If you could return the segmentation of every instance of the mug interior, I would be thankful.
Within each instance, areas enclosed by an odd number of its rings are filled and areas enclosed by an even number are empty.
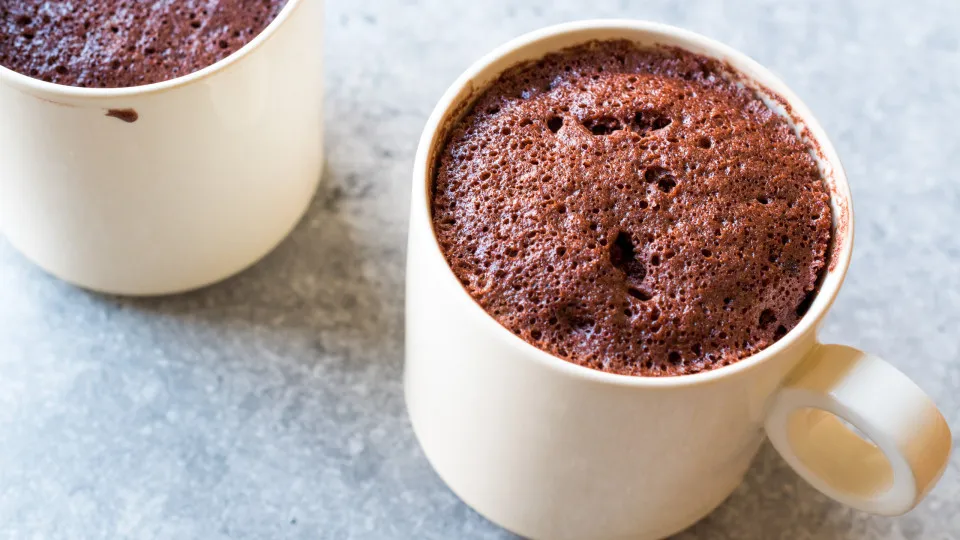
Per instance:
[[[236,51],[224,58],[199,70],[160,82],[130,87],[110,88],[84,88],[48,82],[25,75],[0,65],[0,82],[42,97],[50,97],[87,98],[87,99],[128,97],[132,95],[142,95],[171,89],[197,81],[221,71],[247,55],[269,39],[303,1],[323,1],[321,0],[288,0],[280,12],[262,31]]]
[[[432,237],[431,247],[444,263],[448,274],[474,309],[480,310],[504,340],[510,340],[525,353],[577,375],[621,385],[642,386],[678,386],[710,381],[745,370],[776,354],[820,322],[834,300],[848,269],[853,240],[852,211],[849,189],[843,168],[830,141],[810,111],[792,91],[771,72],[744,54],[723,44],[690,31],[658,23],[628,20],[599,20],[569,23],[545,28],[519,37],[497,48],[476,62],[447,90],[430,117],[419,145],[414,172],[415,182],[424,182],[414,193],[415,219],[426,220]],[[537,60],[548,54],[591,41],[627,39],[643,47],[669,46],[719,60],[729,69],[726,75],[754,91],[771,109],[785,119],[810,147],[829,193],[833,225],[826,269],[813,302],[801,321],[781,339],[764,349],[732,364],[694,374],[666,377],[650,377],[614,374],[587,368],[554,356],[525,341],[502,326],[477,304],[456,278],[437,241],[430,213],[430,188],[438,158],[450,130],[462,118],[482,92],[506,70],[520,63]]]

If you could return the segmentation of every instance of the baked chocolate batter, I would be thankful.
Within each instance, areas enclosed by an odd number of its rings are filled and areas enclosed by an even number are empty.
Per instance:
[[[1,0],[0,5],[0,65],[29,76],[50,82],[79,87],[130,87],[163,81],[194,72],[227,57],[258,35],[278,14],[287,0],[69,0],[56,2],[41,0]]]
[[[826,261],[831,232],[830,198],[811,154],[787,123],[751,93],[722,76],[723,67],[713,60],[674,49],[640,49],[628,42],[588,43],[509,70],[485,92],[453,130],[438,160],[432,194],[432,216],[437,238],[454,272],[471,296],[502,325],[543,350],[580,365],[619,374],[654,376],[690,374],[730,364],[772,344],[796,325],[809,306]]]

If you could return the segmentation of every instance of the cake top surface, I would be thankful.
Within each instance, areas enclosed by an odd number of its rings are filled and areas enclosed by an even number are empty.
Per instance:
[[[733,363],[772,344],[795,326],[810,305],[826,261],[832,226],[828,192],[808,147],[785,120],[769,109],[753,92],[731,80],[717,61],[676,49],[642,48],[624,40],[589,43],[510,68],[482,94],[452,130],[438,158],[431,193],[431,212],[435,233],[449,264],[469,294],[503,326],[543,350],[580,365],[619,374],[653,376],[690,374]]]
[[[49,82],[73,86],[97,88],[128,87],[164,81],[197,71],[227,57],[258,35],[278,14],[287,0],[112,0],[51,2],[39,0],[4,0],[0,6],[0,64],[20,73]]]

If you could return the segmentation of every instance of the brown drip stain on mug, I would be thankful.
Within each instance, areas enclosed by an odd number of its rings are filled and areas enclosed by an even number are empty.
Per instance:
[[[106,114],[106,116],[116,118],[125,122],[130,123],[136,122],[139,118],[139,114],[133,108],[128,108],[126,109],[109,109]]]

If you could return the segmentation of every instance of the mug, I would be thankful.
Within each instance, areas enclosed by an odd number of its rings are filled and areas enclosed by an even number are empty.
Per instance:
[[[319,181],[322,159],[322,0],[289,0],[275,19],[257,37],[229,57],[189,75],[154,84],[125,88],[83,88],[47,83],[0,66],[0,229],[15,248],[47,272],[75,285],[102,292],[130,295],[155,295],[186,291],[219,281],[248,267],[268,253],[289,233],[306,210]]]
[[[877,357],[846,346],[821,344],[816,334],[845,277],[853,248],[853,218],[849,187],[835,150],[806,106],[773,74],[743,54],[698,34],[666,25],[640,21],[616,20],[567,23],[532,32],[497,48],[468,69],[443,96],[426,124],[414,165],[407,268],[405,397],[413,428],[429,462],[454,493],[483,516],[517,534],[534,539],[643,539],[664,537],[688,527],[716,508],[741,482],[766,435],[795,471],[825,494],[853,508],[894,516],[912,509],[938,480],[948,463],[951,441],[948,425],[933,403],[909,378]],[[673,377],[633,377],[592,370],[564,361],[534,347],[495,322],[467,293],[449,267],[433,233],[429,203],[433,169],[449,128],[483,89],[509,67],[589,40],[628,39],[643,46],[670,45],[727,62],[773,108],[788,118],[801,135],[814,141],[818,163],[829,189],[834,223],[832,261],[810,310],[790,333],[764,350],[731,365],[696,374]]]

